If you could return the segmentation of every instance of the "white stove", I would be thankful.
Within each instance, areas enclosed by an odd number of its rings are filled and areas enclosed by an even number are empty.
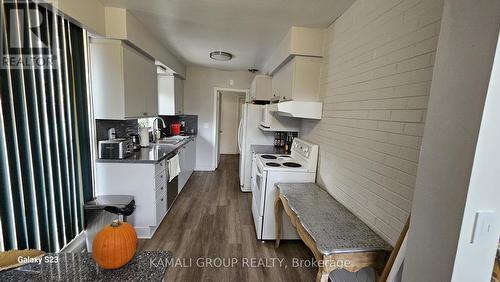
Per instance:
[[[276,240],[275,225],[274,204],[276,193],[275,183],[315,183],[318,154],[318,145],[313,144],[297,138],[294,138],[290,155],[276,154],[261,154],[257,155],[252,168],[251,186],[253,195],[252,200],[252,211],[258,240]],[[300,239],[287,216],[283,214],[282,231],[281,239]]]
[[[307,168],[302,165],[298,160],[294,159],[290,156],[286,155],[277,155],[264,154],[260,155],[257,155],[258,160],[261,164],[261,166],[264,170],[271,171],[294,171],[307,172]]]

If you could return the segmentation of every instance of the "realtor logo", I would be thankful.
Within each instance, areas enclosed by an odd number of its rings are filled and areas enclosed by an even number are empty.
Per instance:
[[[1,68],[20,69],[34,68],[53,69],[58,67],[58,34],[63,32],[59,20],[57,20],[57,12],[52,10],[56,5],[55,1],[43,1],[43,6],[37,4],[42,1],[22,0],[2,0],[1,18],[2,20],[0,42]]]

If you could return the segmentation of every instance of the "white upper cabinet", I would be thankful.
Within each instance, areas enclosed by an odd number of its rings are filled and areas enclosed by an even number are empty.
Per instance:
[[[99,39],[92,39],[90,47],[92,86],[95,119],[119,119],[157,116],[158,112],[158,99],[156,67],[153,61],[141,53],[119,40]]]
[[[296,56],[274,73],[272,80],[272,94],[279,97],[280,101],[287,101],[291,100],[298,101],[319,101],[319,82],[322,62],[322,58]]]
[[[271,76],[263,75],[256,75],[253,80],[251,84],[250,91],[250,101],[261,100],[270,100],[272,97],[272,78]]]
[[[174,115],[183,114],[184,112],[183,98],[184,94],[184,85],[183,80],[175,75],[169,74],[158,74],[158,115]]]
[[[294,56],[323,57],[323,46],[325,30],[320,28],[309,28],[293,26],[282,40],[273,53],[267,61],[264,67],[263,72],[270,75],[275,73],[280,67]]]

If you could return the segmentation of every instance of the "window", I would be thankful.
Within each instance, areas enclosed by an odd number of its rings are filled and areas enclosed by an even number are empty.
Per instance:
[[[83,202],[92,196],[92,168],[90,135],[89,102],[87,87],[86,51],[87,39],[86,31],[46,7],[24,0],[1,0],[1,52],[2,60],[0,68],[0,187],[0,250],[32,248],[51,252],[58,251],[83,230]]]

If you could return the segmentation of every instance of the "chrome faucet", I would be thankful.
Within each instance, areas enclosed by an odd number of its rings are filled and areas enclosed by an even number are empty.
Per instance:
[[[157,124],[156,130],[155,127],[155,123],[157,120],[161,121],[162,125],[162,128],[166,128],[166,125],[164,121],[161,117],[155,117],[153,121],[153,142],[156,143],[161,137],[161,132]]]

